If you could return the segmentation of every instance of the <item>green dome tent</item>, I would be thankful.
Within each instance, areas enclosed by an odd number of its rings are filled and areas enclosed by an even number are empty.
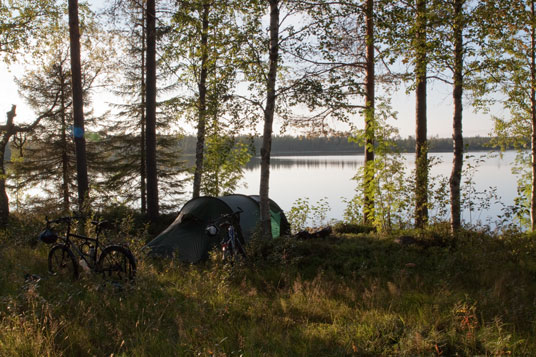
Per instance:
[[[176,254],[181,261],[194,263],[207,258],[210,250],[221,241],[221,236],[211,237],[204,232],[207,225],[224,215],[235,212],[240,209],[244,212],[240,213],[240,224],[246,245],[260,222],[259,197],[235,194],[219,197],[201,197],[190,200],[183,206],[178,216],[172,224],[147,245],[153,255],[168,255]],[[290,233],[290,226],[281,208],[270,199],[270,206],[273,238]]]

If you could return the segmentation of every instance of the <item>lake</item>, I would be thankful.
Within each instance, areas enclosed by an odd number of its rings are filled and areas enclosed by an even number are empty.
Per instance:
[[[347,156],[288,156],[272,157],[270,180],[270,197],[281,206],[284,211],[288,211],[299,198],[307,198],[312,205],[325,198],[329,204],[328,220],[342,220],[346,206],[344,200],[350,200],[354,195],[357,182],[352,179],[363,162],[363,155]],[[516,177],[511,171],[511,165],[516,154],[513,150],[505,153],[502,157],[496,155],[490,157],[488,153],[479,152],[465,154],[469,156],[464,163],[465,168],[469,164],[478,166],[471,176],[476,192],[482,192],[491,188],[495,188],[502,204],[489,201],[490,207],[486,209],[476,209],[471,212],[465,209],[463,216],[464,222],[475,224],[479,221],[490,223],[493,228],[503,205],[512,205],[517,194]],[[260,177],[260,162],[259,158],[254,158],[247,166],[242,184],[247,186],[236,191],[246,194],[258,194]],[[452,153],[433,153],[429,155],[439,161],[431,169],[431,177],[443,176],[449,179],[452,165]],[[414,166],[414,154],[402,154],[403,160],[407,163],[405,166],[408,173]]]

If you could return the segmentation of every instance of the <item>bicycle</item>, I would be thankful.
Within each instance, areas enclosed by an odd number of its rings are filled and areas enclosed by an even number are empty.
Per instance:
[[[215,221],[206,226],[206,233],[210,236],[216,236],[220,234],[220,229],[224,229],[226,233],[223,237],[220,243],[222,254],[222,260],[225,262],[231,262],[237,258],[239,253],[241,257],[246,257],[246,253],[243,246],[244,240],[240,225],[240,214],[244,211],[238,206],[238,210],[230,214],[225,214]]]
[[[110,223],[106,221],[94,221],[90,222],[95,226],[95,237],[91,237],[77,234],[71,232],[71,225],[73,220],[78,220],[82,217],[73,217],[69,216],[50,221],[46,216],[46,229],[40,234],[39,239],[48,244],[53,244],[48,255],[48,270],[50,274],[54,276],[61,275],[65,276],[72,275],[73,280],[79,278],[79,267],[86,271],[92,271],[103,276],[103,278],[115,281],[132,281],[136,273],[136,262],[134,257],[129,248],[121,245],[112,245],[102,246],[100,239],[100,234],[105,227]],[[65,236],[58,236],[53,229],[53,225],[66,223],[66,231]]]

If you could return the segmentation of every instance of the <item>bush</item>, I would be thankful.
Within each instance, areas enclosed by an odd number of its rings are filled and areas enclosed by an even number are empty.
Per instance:
[[[336,233],[342,234],[349,233],[356,234],[363,233],[367,234],[368,233],[376,232],[376,228],[372,226],[361,225],[359,224],[351,223],[337,222],[333,227],[333,231]]]

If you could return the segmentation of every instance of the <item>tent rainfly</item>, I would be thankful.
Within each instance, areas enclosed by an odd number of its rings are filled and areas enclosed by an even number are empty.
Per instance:
[[[260,223],[260,197],[255,195],[251,196],[235,194],[219,197],[201,197],[190,200],[182,208],[178,216],[173,223],[153,240],[147,244],[151,255],[170,256],[174,254],[182,261],[193,263],[208,258],[208,252],[221,241],[224,232],[220,232],[219,236],[211,237],[204,232],[207,225],[216,220],[225,214],[229,214],[240,209],[244,212],[240,213],[240,224],[246,245],[251,238],[253,233]],[[274,238],[290,233],[290,226],[281,208],[270,199],[270,205],[272,232]]]

